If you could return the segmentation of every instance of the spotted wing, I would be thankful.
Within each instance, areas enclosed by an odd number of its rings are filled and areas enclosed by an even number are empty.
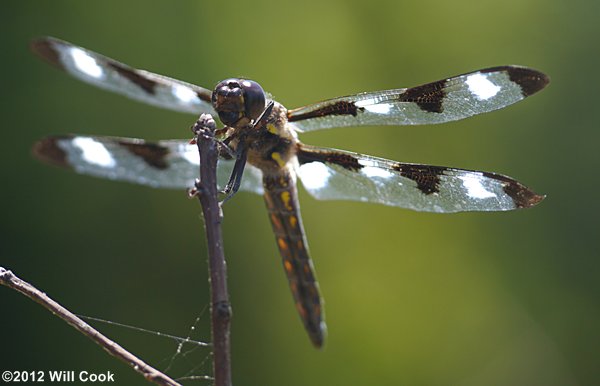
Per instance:
[[[162,141],[152,143],[137,139],[110,137],[94,137],[71,135],[46,137],[34,145],[34,154],[42,160],[59,166],[71,169],[78,173],[108,179],[128,182],[158,188],[184,189],[193,187],[195,179],[199,177],[199,158],[197,146],[180,140]],[[242,179],[241,190],[262,194],[262,174],[258,168],[247,165]],[[218,180],[220,188],[224,187],[228,180],[235,161],[221,159],[218,164]]]
[[[211,103],[211,91],[201,87],[143,70],[134,69],[124,64],[94,52],[52,37],[42,37],[31,42],[32,51],[55,66],[78,79],[104,89],[125,95],[130,98],[156,106],[177,111],[196,114],[209,113],[215,115]]]
[[[426,165],[402,163],[355,153],[303,145],[298,152],[299,167],[298,172],[304,186],[315,198],[325,200],[351,200],[377,203],[420,211],[446,213],[468,211],[504,211],[534,206],[544,198],[513,179],[499,174]]]
[[[548,84],[549,78],[544,74],[536,70],[519,66],[500,66],[477,71],[415,87],[362,93],[328,100],[288,111],[288,118],[299,131],[309,131],[336,127],[382,125],[411,125],[434,124],[458,120],[499,109],[517,102],[539,91]]]

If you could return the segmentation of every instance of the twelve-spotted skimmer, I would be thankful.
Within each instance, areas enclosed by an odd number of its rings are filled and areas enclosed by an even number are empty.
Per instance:
[[[350,152],[306,145],[298,140],[296,133],[338,127],[384,125],[416,125],[448,122],[499,109],[522,100],[545,87],[549,81],[547,76],[533,69],[517,66],[502,66],[485,69],[415,87],[363,93],[328,100],[291,110],[272,100],[256,82],[240,79],[229,79],[219,83],[214,91],[142,70],[138,70],[96,53],[57,39],[46,37],[32,42],[33,51],[52,64],[80,80],[149,104],[181,112],[217,114],[226,127],[220,130],[223,143],[235,154],[219,161],[218,173],[220,184],[231,193],[238,189],[263,194],[297,309],[313,344],[322,347],[326,329],[323,316],[322,303],[300,215],[295,176],[300,176],[306,190],[317,199],[365,201],[429,212],[502,211],[531,207],[544,198],[513,179],[494,173],[398,162]],[[140,139],[71,135],[46,137],[35,145],[35,154],[42,160],[86,174],[161,188],[191,188],[199,174],[197,148],[184,140],[171,140],[152,143]],[[263,125],[255,126],[258,116],[269,108]]]

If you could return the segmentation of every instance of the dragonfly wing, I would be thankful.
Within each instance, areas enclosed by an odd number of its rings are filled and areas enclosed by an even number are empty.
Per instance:
[[[78,173],[108,179],[133,183],[158,188],[185,189],[193,187],[195,179],[199,177],[199,158],[197,146],[182,140],[173,140],[150,142],[138,139],[110,137],[66,135],[46,137],[34,145],[34,153],[38,158],[61,167],[72,169]],[[262,194],[262,171],[247,164],[242,180],[241,190]],[[218,182],[221,189],[225,186],[233,168],[234,160],[220,159],[218,165]]]
[[[299,166],[298,174],[308,192],[318,199],[327,200],[348,200],[378,203],[420,211],[446,213],[468,211],[503,211],[529,207],[537,204],[544,198],[510,177],[493,173],[435,166],[403,163],[344,151],[302,145],[298,153]]]
[[[215,114],[211,101],[211,91],[195,85],[143,70],[136,69],[97,53],[58,39],[50,37],[44,37],[32,41],[31,46],[33,52],[51,64],[80,80],[106,90],[121,94],[135,100],[159,107],[181,112],[197,114],[206,113]]]
[[[501,66],[484,69],[415,87],[362,93],[328,100],[288,111],[288,118],[299,131],[310,131],[337,127],[387,125],[412,125],[435,124],[458,120],[503,108],[524,99],[545,87],[550,80],[546,75],[536,70],[519,66]]]

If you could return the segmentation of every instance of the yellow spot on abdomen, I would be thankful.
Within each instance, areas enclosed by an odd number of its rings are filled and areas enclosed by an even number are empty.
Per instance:
[[[293,267],[290,261],[285,260],[284,263],[284,267],[287,272],[291,272],[293,268]]]
[[[282,238],[278,238],[278,240],[277,240],[279,248],[283,250],[288,249],[288,245],[286,241]]]
[[[298,224],[297,217],[292,215],[289,218],[289,222],[292,228],[296,228],[297,222]]]
[[[283,201],[284,205],[287,210],[292,211],[293,209],[291,206],[291,196],[289,191],[283,191],[280,196],[282,201]]]

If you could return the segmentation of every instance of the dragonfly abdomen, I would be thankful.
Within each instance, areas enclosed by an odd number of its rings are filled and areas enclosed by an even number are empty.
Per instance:
[[[284,267],[294,299],[296,307],[312,342],[317,347],[322,347],[326,331],[326,327],[323,316],[322,303],[312,261],[309,255],[308,246],[300,215],[296,184],[288,169],[282,168],[277,174],[264,174],[263,181],[265,189],[264,197]]]

